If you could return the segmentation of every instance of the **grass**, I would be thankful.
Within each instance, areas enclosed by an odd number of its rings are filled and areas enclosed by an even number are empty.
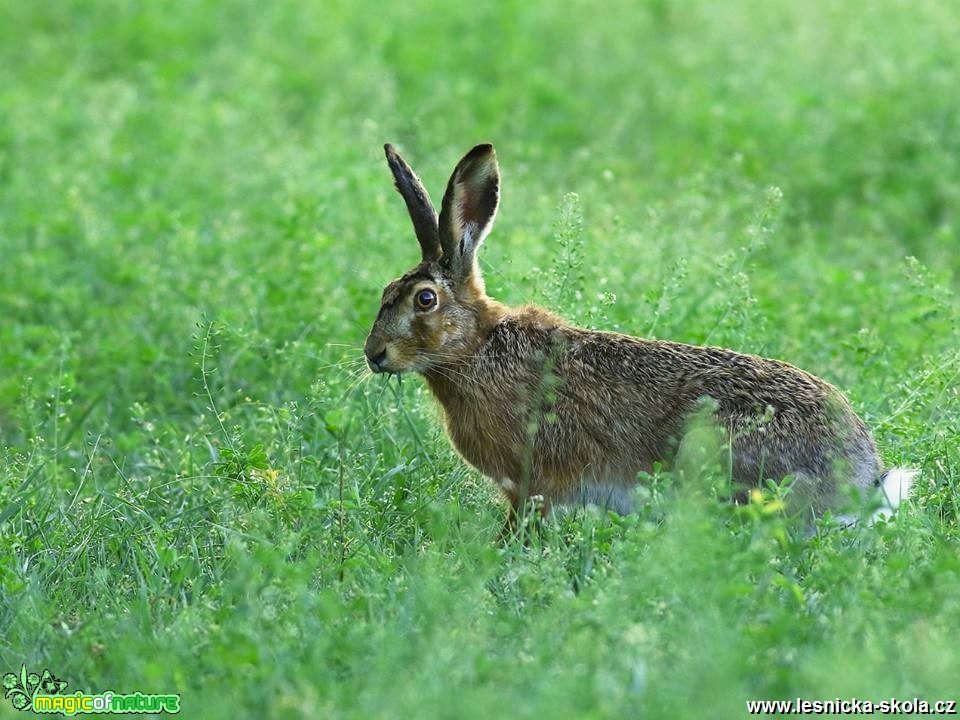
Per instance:
[[[73,691],[180,692],[189,717],[740,717],[751,698],[958,698],[960,599],[960,333],[958,208],[960,204],[960,10],[950,2],[751,3],[477,3],[455,7],[420,0],[376,8],[347,3],[2,2],[0,28],[0,672],[49,669]],[[528,549],[493,544],[504,511],[491,487],[453,455],[422,381],[362,380],[359,349],[377,311],[381,286],[413,264],[419,251],[380,152],[384,141],[396,142],[438,198],[454,162],[475,142],[495,142],[505,180],[501,217],[480,258],[491,294],[508,302],[541,301],[583,324],[758,353],[789,360],[841,386],[874,431],[887,462],[923,469],[917,499],[892,522],[845,531],[826,525],[809,541],[775,509],[775,491],[740,509],[658,474],[641,513],[623,518],[575,508],[558,514]]]

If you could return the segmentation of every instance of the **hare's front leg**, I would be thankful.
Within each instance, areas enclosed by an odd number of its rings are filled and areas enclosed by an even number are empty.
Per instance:
[[[548,517],[551,507],[550,500],[542,495],[530,493],[528,488],[524,489],[518,484],[507,478],[501,478],[497,484],[508,499],[509,505],[504,525],[497,537],[502,542],[508,542],[515,537],[521,525],[521,521],[525,521],[530,511],[535,510],[530,524],[539,534],[542,522]]]

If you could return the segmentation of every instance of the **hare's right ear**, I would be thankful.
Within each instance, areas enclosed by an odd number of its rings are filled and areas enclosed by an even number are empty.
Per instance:
[[[476,146],[461,159],[450,178],[442,204],[439,221],[440,243],[443,251],[441,263],[448,268],[452,279],[456,282],[462,282],[472,276],[479,278],[479,271],[476,264],[476,252],[492,227],[499,201],[500,176],[495,151],[490,143]]]
[[[422,260],[427,261],[437,260],[441,254],[437,214],[428,194],[421,181],[398,153],[392,145],[388,143],[384,147],[387,160],[394,177],[396,188],[405,201],[410,216],[422,251]]]

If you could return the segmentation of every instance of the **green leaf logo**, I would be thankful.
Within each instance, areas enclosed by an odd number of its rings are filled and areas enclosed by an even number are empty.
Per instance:
[[[32,710],[33,698],[38,694],[55,695],[63,693],[68,683],[57,678],[46,668],[40,676],[36,673],[28,673],[24,663],[18,675],[12,672],[5,673],[2,678],[2,684],[5,692],[4,697],[10,700],[15,709],[22,710]]]

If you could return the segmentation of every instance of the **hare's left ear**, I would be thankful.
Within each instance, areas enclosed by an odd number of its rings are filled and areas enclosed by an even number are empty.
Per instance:
[[[392,145],[388,143],[384,147],[386,157],[395,181],[395,185],[405,202],[421,247],[422,261],[434,261],[442,254],[439,240],[437,215],[427,192],[420,180]]]
[[[476,252],[491,228],[498,208],[500,176],[495,152],[491,144],[482,144],[475,147],[459,162],[450,179],[443,199],[439,220],[439,234],[442,251],[441,262],[447,269],[455,282],[462,282],[476,273]]]

